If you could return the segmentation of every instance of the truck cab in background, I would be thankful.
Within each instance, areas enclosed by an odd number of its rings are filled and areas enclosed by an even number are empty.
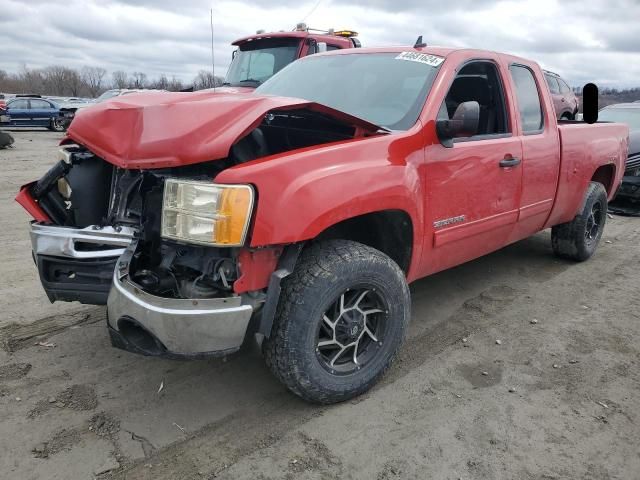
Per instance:
[[[320,52],[361,47],[356,31],[344,30],[337,31],[332,29],[325,31],[308,28],[304,23],[297,24],[295,31],[265,32],[260,30],[254,35],[239,39],[231,44],[238,48],[233,52],[233,58],[222,88],[216,88],[216,91],[233,92],[251,91],[270,78],[287,65],[300,58]]]

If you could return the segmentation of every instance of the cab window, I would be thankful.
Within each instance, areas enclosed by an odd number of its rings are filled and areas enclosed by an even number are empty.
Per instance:
[[[452,119],[457,108],[462,102],[474,101],[478,102],[480,109],[478,129],[476,134],[470,138],[498,135],[504,135],[510,133],[506,113],[504,89],[497,69],[494,63],[489,61],[474,61],[463,66],[455,78],[439,111],[438,119]]]
[[[543,118],[540,98],[536,82],[532,71],[527,67],[520,65],[511,65],[509,69],[515,86],[517,103],[521,121],[523,133],[528,134],[541,132],[543,126]]]

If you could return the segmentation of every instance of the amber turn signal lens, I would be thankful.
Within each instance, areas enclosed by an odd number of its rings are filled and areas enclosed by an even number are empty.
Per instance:
[[[226,188],[222,190],[221,199],[221,207],[219,211],[224,220],[219,223],[219,228],[215,239],[217,244],[237,245],[242,243],[245,235],[246,228],[250,219],[253,192],[247,188]]]

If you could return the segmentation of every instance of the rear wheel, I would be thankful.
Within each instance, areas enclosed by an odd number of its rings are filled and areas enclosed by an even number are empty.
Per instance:
[[[263,342],[263,352],[267,364],[275,375],[293,392],[308,401],[327,404],[346,400],[362,393],[372,387],[389,367],[403,341],[410,316],[410,300],[408,287],[403,273],[395,262],[378,250],[350,241],[332,240],[315,244],[303,252],[294,272],[285,281],[277,316],[271,336]]]
[[[603,234],[607,215],[607,194],[603,185],[592,181],[587,190],[586,197],[582,211],[570,222],[552,227],[552,247],[555,254],[560,257],[579,261],[583,261],[591,257],[595,251]]]

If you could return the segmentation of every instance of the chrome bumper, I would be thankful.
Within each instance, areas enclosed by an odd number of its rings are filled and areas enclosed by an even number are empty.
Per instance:
[[[127,227],[119,228],[90,226],[86,228],[79,228],[40,224],[33,222],[31,226],[30,234],[34,259],[37,265],[42,285],[50,301],[77,301],[87,304],[102,305],[106,304],[116,262],[134,238],[135,230]]]
[[[37,255],[46,255],[79,259],[90,259],[114,257],[118,257],[123,254],[126,248],[133,240],[135,231],[131,228],[123,227],[117,230],[112,227],[101,227],[91,226],[80,229],[71,227],[55,226],[32,223],[30,233],[33,252]]]
[[[158,297],[143,291],[129,279],[129,265],[138,243],[135,240],[118,260],[107,302],[108,322],[113,343],[119,347],[143,354],[187,357],[200,356],[218,356],[228,354],[238,350],[242,344],[253,312],[252,305],[243,305],[241,296],[194,299],[181,299]]]

